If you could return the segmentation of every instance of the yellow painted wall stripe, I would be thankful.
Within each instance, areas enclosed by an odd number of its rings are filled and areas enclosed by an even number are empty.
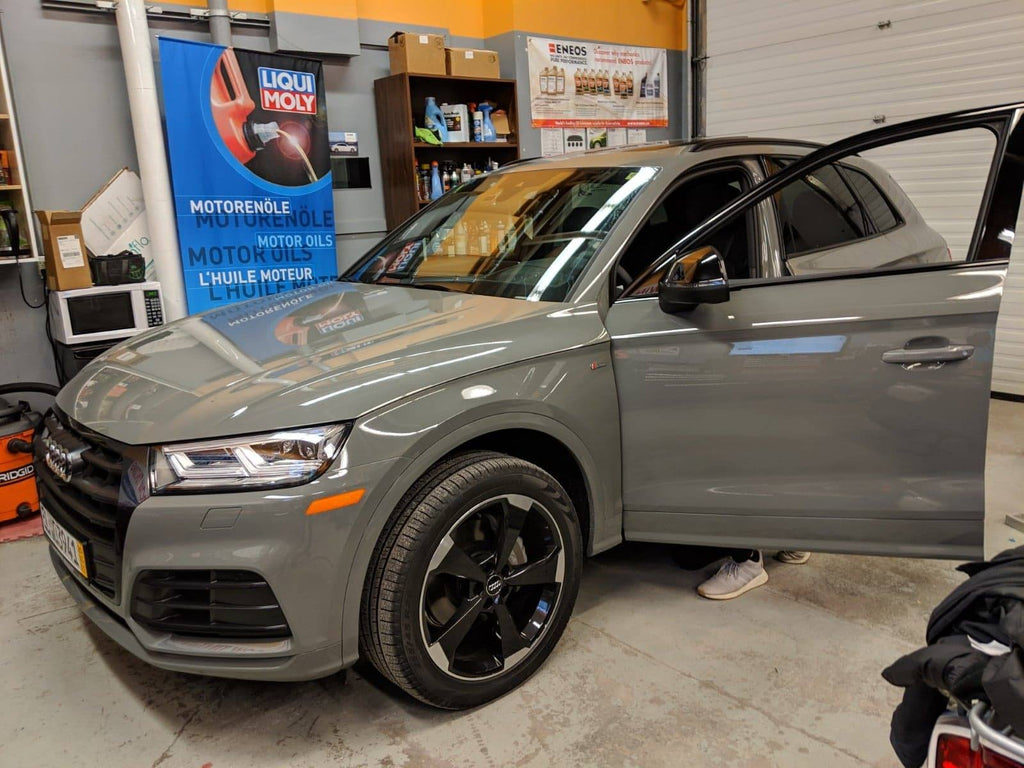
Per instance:
[[[595,40],[621,44],[685,50],[687,9],[662,0],[582,0],[572,3],[555,0],[460,0],[438,3],[427,0],[228,0],[231,10],[258,13],[284,12],[343,19],[364,19],[391,25],[398,31],[409,24],[445,28],[454,36],[482,39],[516,31],[545,36]],[[180,4],[193,7],[206,7],[206,0],[173,0]]]
[[[341,19],[355,19],[359,18],[358,0],[268,0],[272,12],[283,12],[319,16]]]
[[[253,13],[261,13],[265,14],[271,11],[272,0],[228,0],[228,5],[230,10]],[[204,8],[208,6],[206,0],[169,0],[170,3],[192,7],[199,7]]]
[[[393,24],[396,31],[402,29],[404,25],[417,25],[447,28],[452,35],[477,38],[484,38],[483,10],[485,0],[358,0],[358,10],[359,18]],[[511,0],[492,0],[500,5]]]
[[[686,48],[686,8],[676,8],[672,3],[655,0],[645,3],[640,0],[592,0],[574,3],[552,1],[538,2],[530,0],[520,0],[515,3],[513,22],[515,30],[546,36],[603,41],[621,44],[682,50]],[[500,34],[510,30],[488,29],[485,36]]]

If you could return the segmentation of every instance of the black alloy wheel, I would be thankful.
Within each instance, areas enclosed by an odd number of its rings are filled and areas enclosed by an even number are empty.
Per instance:
[[[383,674],[412,695],[435,706],[453,709],[472,707],[502,695],[528,678],[550,653],[568,622],[578,589],[582,555],[579,527],[571,500],[554,477],[530,462],[496,453],[478,451],[450,458],[433,467],[408,493],[380,538],[364,591],[361,634],[362,650]]]
[[[529,496],[509,493],[489,499],[475,506],[453,524],[433,553],[422,589],[421,632],[429,655],[439,669],[456,678],[476,680],[499,675],[526,659],[532,646],[546,630],[561,595],[565,571],[564,543],[550,512]]]

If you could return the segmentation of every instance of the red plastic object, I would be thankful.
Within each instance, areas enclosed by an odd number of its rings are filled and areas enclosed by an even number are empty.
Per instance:
[[[936,768],[1024,768],[1024,764],[1003,756],[985,748],[979,751],[972,750],[970,741],[967,737],[944,734],[939,737],[937,745],[937,763]]]
[[[243,128],[256,105],[250,96],[240,68],[232,48],[227,48],[220,57],[215,67],[211,83],[211,108],[214,122],[219,134],[227,147],[240,163],[247,164],[255,155],[255,151],[248,145]]]

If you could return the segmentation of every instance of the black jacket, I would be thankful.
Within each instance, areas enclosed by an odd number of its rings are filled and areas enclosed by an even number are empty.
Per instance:
[[[950,695],[963,702],[982,699],[992,704],[1003,725],[1011,725],[1017,734],[1024,734],[1024,546],[1003,552],[991,561],[964,564],[958,568],[970,576],[935,608],[929,620],[926,636],[928,645],[899,659],[882,673],[887,682],[906,689],[903,700],[893,714],[889,740],[905,768],[916,768],[926,761],[929,741],[936,719],[945,709]],[[1011,652],[1001,656],[990,656],[971,647],[968,636],[982,643],[997,641],[1011,648]]]

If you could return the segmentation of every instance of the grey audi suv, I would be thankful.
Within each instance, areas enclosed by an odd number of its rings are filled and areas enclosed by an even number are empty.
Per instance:
[[[300,680],[331,674],[363,657],[408,693],[440,708],[469,708],[501,695],[534,673],[555,646],[572,613],[584,558],[626,540],[967,559],[981,553],[984,505],[983,471],[994,327],[1020,200],[1024,143],[1019,104],[892,125],[830,146],[752,138],[702,140],[519,163],[460,185],[394,231],[339,279],[206,312],[136,336],[99,357],[63,389],[37,438],[36,457],[44,523],[56,572],[92,620],[131,653],[163,669],[249,679]],[[995,146],[969,242],[956,254],[870,154],[897,143],[979,129]]]

